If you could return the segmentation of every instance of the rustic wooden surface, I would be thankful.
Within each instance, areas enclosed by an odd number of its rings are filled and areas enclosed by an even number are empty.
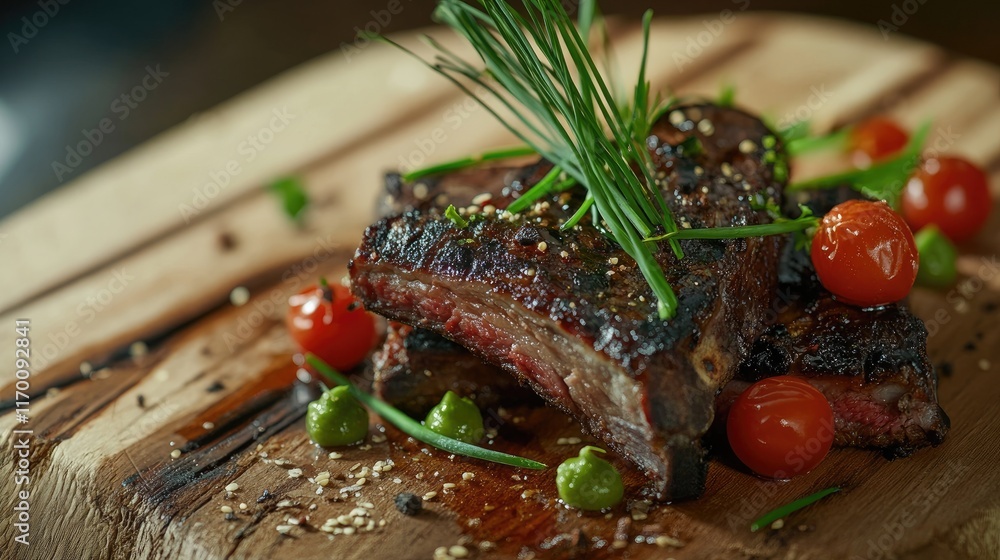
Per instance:
[[[179,127],[0,223],[0,348],[13,348],[14,319],[30,318],[33,367],[30,422],[20,426],[7,406],[0,417],[4,448],[0,476],[11,489],[13,429],[32,429],[30,548],[13,544],[13,492],[2,492],[2,558],[430,558],[437,547],[464,544],[475,558],[570,557],[589,547],[591,557],[664,558],[1000,558],[1000,408],[997,404],[1000,333],[995,327],[1000,296],[1000,212],[995,211],[984,233],[961,249],[962,280],[950,292],[914,291],[913,306],[929,325],[931,358],[952,370],[940,383],[940,398],[954,424],[944,445],[895,462],[858,450],[836,450],[815,472],[785,484],[759,481],[721,460],[711,463],[707,494],[698,501],[654,508],[644,516],[642,503],[630,501],[607,516],[579,515],[554,506],[553,470],[525,473],[427,451],[373,419],[372,434],[389,440],[349,450],[335,461],[309,444],[300,420],[307,391],[293,386],[292,348],[280,321],[286,295],[323,272],[338,278],[372,213],[381,173],[415,154],[439,161],[512,142],[502,129],[443,82],[395,51],[373,44],[349,61],[340,53],[316,60]],[[778,119],[809,116],[820,129],[884,111],[911,126],[933,117],[930,147],[963,154],[987,168],[995,196],[1000,196],[1000,116],[997,68],[951,57],[933,47],[843,23],[784,15],[711,16],[655,22],[649,70],[655,88],[714,95],[724,82],[738,85],[738,103]],[[550,410],[509,410],[491,420],[501,432],[495,445],[556,464],[577,447],[557,444],[559,438],[581,436],[571,421]],[[314,201],[304,228],[289,225],[264,187],[276,175],[301,174]],[[833,484],[846,490],[788,518],[783,528],[751,534],[748,522],[768,509]],[[349,513],[359,502],[370,503],[374,531],[331,537],[318,530],[326,519]],[[420,517],[403,517],[390,504],[400,490],[439,493]],[[615,25],[616,54],[632,69],[640,43],[636,27]],[[396,465],[351,491],[361,470],[389,459]],[[231,288],[250,287],[252,302],[237,308],[227,302]],[[261,148],[252,160],[239,148],[249,135],[258,135]],[[284,537],[274,528],[302,515],[309,519]],[[321,495],[309,478],[324,470],[333,478]],[[128,358],[127,347],[144,340],[149,353]],[[13,398],[13,376],[4,374],[3,402]],[[641,481],[622,464],[631,490]],[[214,178],[229,174],[224,187],[206,187]],[[220,508],[226,504],[237,511],[228,521]],[[223,489],[231,481],[240,485],[231,497]],[[88,376],[79,374],[84,360],[94,367]]]

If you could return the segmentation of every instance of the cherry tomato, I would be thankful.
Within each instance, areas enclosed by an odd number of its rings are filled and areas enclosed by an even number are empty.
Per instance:
[[[852,127],[848,144],[855,165],[862,168],[868,167],[872,162],[884,159],[901,150],[906,144],[908,140],[908,133],[892,120],[885,117],[876,116],[868,119]]]
[[[786,375],[763,379],[750,387],[737,398],[730,411],[727,421],[728,440],[737,457],[754,472],[770,478],[785,479],[808,472],[821,462],[831,447],[834,435],[833,412],[825,396],[808,382],[800,378]]]
[[[902,202],[902,212],[915,232],[930,224],[934,224],[955,243],[970,239],[982,228],[988,217],[992,203],[985,173],[977,166],[960,157],[943,156],[926,160],[909,181],[903,193]]]
[[[289,307],[286,324],[290,334],[303,351],[313,353],[337,370],[348,370],[362,362],[377,342],[376,324],[374,317],[363,309],[347,288],[339,285],[329,286],[322,279],[320,285],[314,285],[289,298]]]
[[[883,305],[903,299],[909,292],[917,276],[919,260],[913,234],[901,216],[893,211],[886,203],[862,200],[850,200],[836,206],[823,217],[812,242],[811,257],[821,284],[840,300],[850,304],[865,307]]]

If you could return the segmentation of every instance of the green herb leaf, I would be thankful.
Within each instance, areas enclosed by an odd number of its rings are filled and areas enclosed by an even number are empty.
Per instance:
[[[732,84],[727,84],[722,87],[717,102],[718,105],[724,107],[731,107],[734,105],[735,97],[735,86]]]
[[[795,501],[771,511],[755,521],[751,524],[750,529],[753,532],[768,526],[775,521],[803,508],[829,495],[840,491],[840,487],[831,487]]]
[[[807,119],[802,121],[797,121],[788,126],[783,128],[778,131],[778,135],[786,146],[790,143],[799,139],[807,137],[809,135],[810,127],[810,123]]]
[[[525,458],[480,447],[441,435],[427,428],[398,409],[371,395],[357,388],[344,376],[313,354],[306,354],[306,361],[329,380],[337,385],[346,386],[359,401],[406,434],[422,442],[451,453],[497,463],[518,467],[539,470],[547,468],[545,464]]]
[[[308,196],[300,179],[294,176],[290,176],[278,180],[272,183],[269,188],[279,199],[284,211],[291,219],[296,220],[301,219],[303,210],[308,206],[309,201]]]
[[[789,154],[793,156],[797,156],[812,152],[830,149],[843,149],[848,139],[850,132],[850,128],[846,127],[826,134],[818,136],[804,136],[787,142],[786,148]]]
[[[458,212],[454,205],[449,205],[445,211],[444,215],[458,227],[458,228],[463,229],[469,226],[469,222],[462,217]]]
[[[803,207],[803,215],[794,219],[777,219],[773,223],[744,226],[682,229],[678,231],[646,238],[645,241],[655,242],[672,239],[679,240],[704,239],[732,239],[774,235],[804,231],[817,226],[819,221],[808,208]]]
[[[798,182],[788,186],[785,192],[793,192],[811,189],[835,188],[845,184],[872,198],[886,200],[891,205],[895,205],[902,189],[919,162],[921,151],[930,129],[930,123],[925,123],[916,131],[903,151],[896,157],[886,161],[874,164],[866,169],[856,169]]]

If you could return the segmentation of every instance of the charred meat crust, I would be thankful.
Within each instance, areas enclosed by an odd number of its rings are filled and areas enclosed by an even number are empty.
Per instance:
[[[880,449],[889,457],[907,456],[917,449],[942,442],[950,427],[949,419],[937,402],[936,377],[926,354],[926,331],[922,322],[911,314],[905,303],[892,304],[874,312],[864,312],[838,302],[818,284],[807,252],[796,250],[789,244],[783,253],[779,272],[780,284],[766,320],[772,325],[757,339],[734,379],[717,397],[717,423],[722,427],[732,401],[752,382],[767,376],[786,374],[805,376],[826,395],[835,410],[836,445]],[[403,335],[431,344],[432,338],[451,348],[448,359],[445,348],[424,348],[422,342],[398,350],[376,368],[376,386],[388,400],[422,416],[448,388],[467,390],[488,404],[510,391],[503,384],[511,378],[491,365],[481,363],[461,347],[427,331],[416,329],[414,334]],[[413,210],[426,211],[452,203],[463,207],[475,203],[502,208],[541,178],[551,167],[542,162],[526,166],[478,167],[424,179],[418,197],[413,183],[403,184],[394,173],[386,176],[386,195],[381,208],[383,216]],[[847,187],[841,189],[801,192],[785,201],[786,211],[793,215],[798,204],[808,204],[818,216],[840,202],[860,195]],[[433,378],[410,376],[414,364],[402,361],[407,358],[423,364],[425,352],[432,354]],[[385,348],[403,343],[391,334]]]
[[[590,432],[647,472],[659,498],[684,498],[701,494],[705,472],[700,439],[713,422],[715,394],[733,375],[759,333],[775,282],[780,241],[776,237],[684,243],[687,258],[678,261],[665,249],[656,255],[680,301],[677,316],[669,321],[658,320],[654,295],[632,259],[587,222],[565,232],[558,227],[577,208],[569,192],[551,197],[525,215],[505,219],[496,214],[476,217],[462,230],[433,210],[413,211],[381,220],[369,228],[351,266],[352,286],[367,308],[393,319],[439,333],[522,379],[551,403],[576,416]],[[774,136],[757,118],[733,109],[698,104],[679,108],[656,124],[648,143],[658,170],[659,187],[682,227],[710,227],[767,222],[766,214],[752,209],[748,197],[759,194],[780,200],[781,188],[763,158],[764,136]],[[692,158],[675,148],[691,136],[697,136],[704,150]],[[695,127],[703,119],[713,123],[708,136]]]

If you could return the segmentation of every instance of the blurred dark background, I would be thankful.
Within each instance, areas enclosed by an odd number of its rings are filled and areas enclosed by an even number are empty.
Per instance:
[[[0,7],[0,26],[5,38],[0,48],[0,218],[168,128],[306,60],[339,48],[372,19],[371,10],[384,10],[390,0],[312,2],[301,0],[251,2],[240,0],[138,2],[123,0],[5,0]],[[936,43],[957,54],[1000,63],[1000,41],[996,30],[1000,20],[1000,3],[995,0],[825,0],[810,2],[790,0],[717,0],[691,1],[615,0],[600,3],[606,13],[637,16],[651,6],[659,16],[712,13],[749,4],[749,10],[799,11],[857,21],[875,27],[880,20],[890,20],[895,9],[913,12],[897,32]],[[398,0],[403,7],[380,31],[389,32],[427,25],[435,0]],[[53,168],[53,161],[66,162],[68,145],[76,145],[107,116],[115,127],[95,142],[93,153],[80,157],[74,167]],[[145,80],[148,88],[142,100],[120,97]]]

